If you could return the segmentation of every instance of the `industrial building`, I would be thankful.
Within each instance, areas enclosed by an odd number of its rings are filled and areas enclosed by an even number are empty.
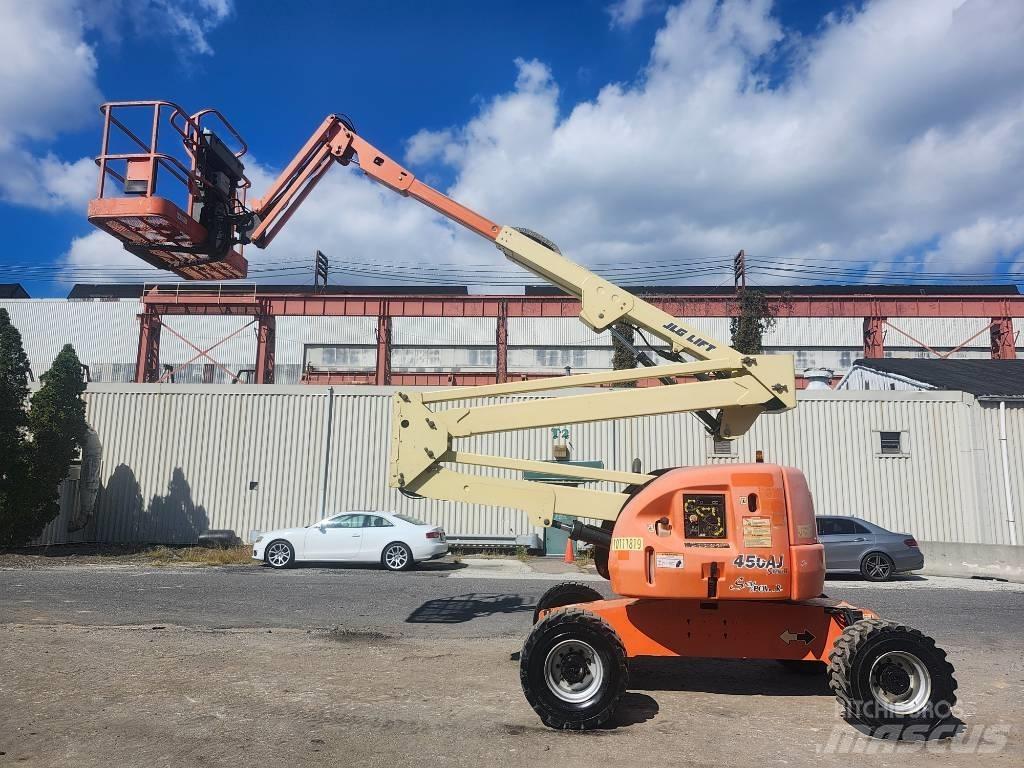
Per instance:
[[[405,511],[444,526],[455,541],[547,544],[553,529],[535,528],[520,510],[410,499],[389,488],[385,477],[393,387],[481,384],[610,368],[612,348],[608,334],[594,334],[578,321],[579,302],[559,294],[531,289],[522,295],[478,296],[462,288],[330,288],[321,292],[278,286],[197,286],[189,284],[142,290],[141,286],[76,286],[67,299],[30,299],[11,289],[1,303],[19,329],[37,378],[65,343],[72,343],[88,369],[87,416],[94,433],[81,466],[63,488],[62,511],[38,542],[187,543],[205,529],[229,529],[245,540],[259,530],[310,523],[324,514],[361,508]],[[786,293],[776,327],[766,336],[766,352],[795,354],[797,369],[826,368],[842,391],[804,391],[796,411],[763,417],[737,442],[712,441],[690,415],[678,414],[571,426],[571,458],[629,471],[636,459],[646,471],[662,467],[751,461],[760,449],[769,461],[795,465],[806,471],[819,513],[859,516],[922,539],[933,557],[966,558],[980,545],[999,567],[1013,568],[1024,533],[1014,501],[1024,494],[1024,404],[1015,323],[1024,317],[1024,296],[1007,287],[846,289],[793,287]],[[646,298],[720,337],[728,338],[732,291],[690,288],[645,291]],[[551,459],[550,430],[532,429],[476,440],[471,450],[527,459]],[[1009,386],[989,393],[965,385],[970,379]],[[924,374],[924,369],[960,377],[953,381]]]
[[[314,291],[308,286],[178,284],[148,288],[138,285],[76,285],[66,299],[32,299],[18,286],[10,286],[0,300],[21,332],[35,376],[45,371],[63,344],[72,343],[94,382],[261,383],[287,384],[470,385],[611,368],[612,344],[609,332],[595,334],[578,321],[579,301],[553,290],[530,286],[520,295],[474,295],[464,287],[328,287]],[[1024,297],[1012,286],[787,286],[765,289],[773,299],[779,320],[765,336],[766,353],[793,353],[798,374],[807,369],[830,370],[835,385],[858,358],[1014,358],[1024,351],[1016,325],[1024,316]],[[729,316],[735,311],[733,289],[688,287],[631,288],[652,303],[721,339],[729,339]]]
[[[95,437],[78,477],[65,484],[62,515],[47,527],[39,543],[75,541],[188,543],[204,529],[229,529],[245,540],[256,531],[307,524],[337,511],[372,509],[398,510],[444,526],[455,541],[517,542],[533,536],[538,543],[553,529],[534,528],[521,510],[407,498],[388,486],[386,479],[393,388],[296,386],[91,384],[86,392],[87,416]],[[608,469],[629,470],[637,458],[645,471],[664,467],[752,461],[760,449],[768,461],[798,466],[806,473],[819,514],[858,515],[888,528],[918,536],[930,557],[956,557],[988,547],[980,562],[1021,561],[1017,544],[1024,540],[1024,531],[1015,503],[1024,493],[1024,410],[1021,398],[1002,406],[956,391],[802,391],[796,410],[760,418],[749,433],[734,442],[713,442],[688,413],[569,426],[572,459],[601,461]],[[471,439],[468,450],[529,459],[551,459],[552,439],[549,429],[531,429]]]

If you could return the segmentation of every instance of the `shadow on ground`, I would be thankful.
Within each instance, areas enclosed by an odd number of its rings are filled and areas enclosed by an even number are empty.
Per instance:
[[[858,582],[871,583],[858,573],[830,573],[826,573],[826,582]],[[894,574],[889,581],[894,582],[924,582],[929,580],[926,577],[911,573]]]
[[[413,611],[406,619],[406,623],[445,624],[454,624],[467,622],[477,618],[503,613],[511,613],[533,611],[533,605],[525,602],[522,596],[511,594],[468,593],[463,595],[428,600]]]
[[[367,571],[387,571],[380,563],[366,563],[332,562],[327,561],[317,562],[304,561],[295,563],[292,567],[298,569],[360,570]],[[443,573],[462,569],[468,567],[466,564],[449,561],[437,560],[417,564],[411,571],[428,573],[433,572]],[[274,570],[268,566],[266,570]]]
[[[825,674],[815,675],[793,674],[774,661],[680,658],[639,657],[630,661],[630,689],[652,691],[684,691],[736,695],[796,696],[832,696]]]

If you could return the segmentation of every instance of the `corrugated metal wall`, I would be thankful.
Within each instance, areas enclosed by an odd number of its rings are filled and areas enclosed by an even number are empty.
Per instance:
[[[524,514],[515,510],[405,498],[385,485],[393,388],[337,387],[329,415],[329,390],[317,387],[194,386],[182,385],[91,385],[87,393],[88,417],[103,446],[102,485],[90,537],[107,542],[191,542],[203,528],[227,528],[246,538],[250,531],[311,523],[320,516],[324,471],[328,470],[326,513],[358,509],[389,509],[407,512],[444,526],[454,536],[515,536],[533,531]],[[858,515],[895,530],[911,532],[923,540],[1007,544],[996,410],[964,394],[945,392],[824,392],[801,394],[799,408],[784,415],[762,417],[751,432],[735,442],[735,457],[718,457],[694,417],[684,414],[570,426],[574,459],[602,459],[609,468],[628,470],[635,456],[645,468],[752,461],[755,449],[763,449],[767,460],[801,467],[807,474],[819,513]],[[550,456],[550,430],[532,429],[467,440],[466,450],[544,460]],[[1015,499],[1024,492],[1024,405],[1007,411]],[[900,457],[878,455],[878,431],[905,431],[909,453]],[[56,520],[45,535],[48,542],[66,541]],[[325,462],[328,415],[332,421],[329,462]]]
[[[1000,442],[999,405],[996,401],[979,401],[979,406],[973,410],[975,450],[979,495],[978,514],[989,519],[985,522],[996,532],[992,543],[1010,544],[1008,507]],[[1024,544],[1024,456],[1024,403],[1007,401],[1005,408],[1005,419],[1008,461],[1007,466],[1010,483],[1009,495],[1015,521],[1016,540],[1018,544]]]

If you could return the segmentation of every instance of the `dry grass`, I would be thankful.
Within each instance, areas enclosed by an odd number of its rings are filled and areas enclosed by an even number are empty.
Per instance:
[[[215,548],[193,547],[174,548],[163,546],[159,546],[148,550],[144,554],[152,565],[175,565],[179,564],[202,565],[243,565],[255,563],[251,558],[252,548],[248,546],[242,546],[226,548]]]

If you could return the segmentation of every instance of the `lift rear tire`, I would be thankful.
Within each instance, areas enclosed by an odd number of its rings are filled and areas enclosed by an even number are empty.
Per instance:
[[[610,718],[626,690],[628,679],[625,650],[616,632],[606,621],[582,609],[569,608],[550,614],[533,628],[523,647],[520,657],[520,679],[525,696],[544,724],[551,728],[569,730],[586,730],[598,727]]]
[[[829,684],[843,708],[846,717],[870,727],[885,725],[938,725],[951,717],[951,711],[956,702],[954,670],[943,650],[937,647],[933,639],[907,626],[877,619],[863,619],[847,627],[834,645],[828,669]]]
[[[577,582],[566,582],[555,585],[545,592],[538,601],[533,614],[533,623],[537,624],[541,612],[549,609],[575,604],[591,602],[604,599],[600,593],[587,585]]]

